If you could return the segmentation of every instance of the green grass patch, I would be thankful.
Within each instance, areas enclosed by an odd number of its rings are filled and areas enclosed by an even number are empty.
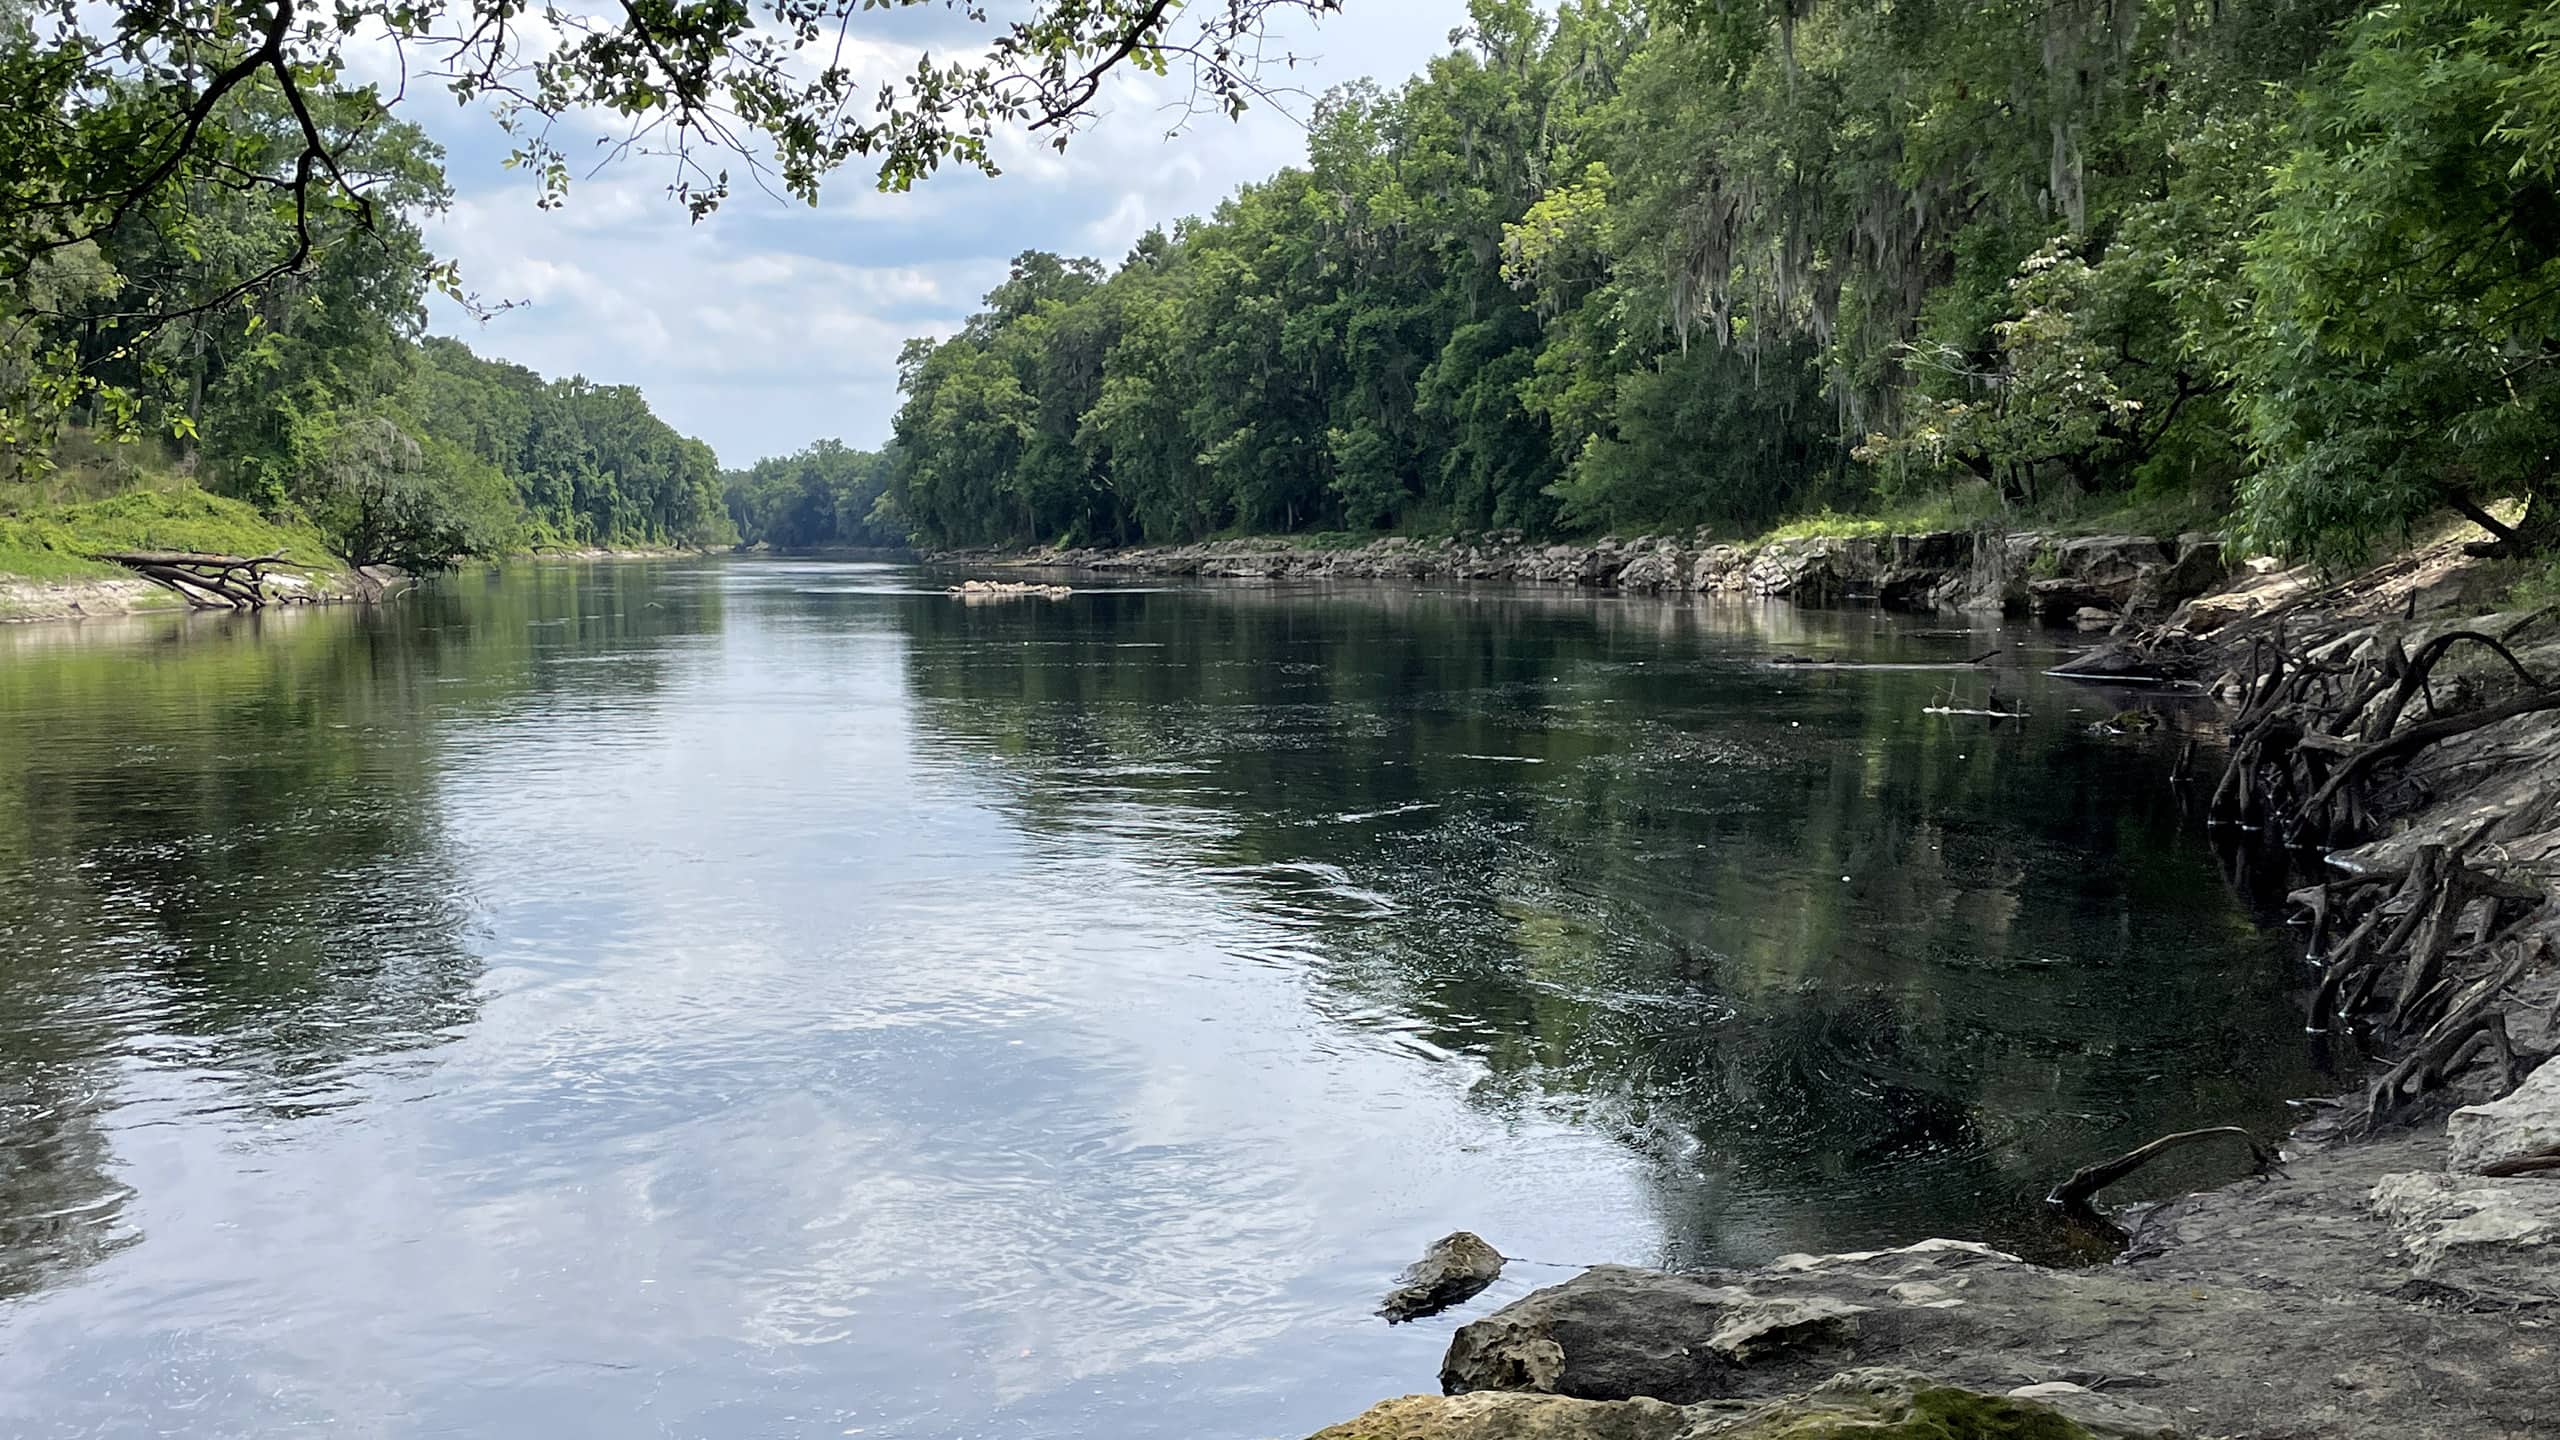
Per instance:
[[[329,573],[340,568],[319,533],[307,526],[274,522],[246,503],[190,489],[166,491],[139,491],[84,503],[36,507],[0,515],[0,574],[38,580],[97,578],[125,574],[121,567],[89,558],[97,553],[130,550],[178,550],[244,555],[284,552],[296,568]]]
[[[1841,513],[1829,509],[1779,525],[1755,543],[1821,538],[1862,539],[1999,525],[2007,529],[2052,531],[2068,534],[2131,534],[2164,535],[2221,528],[2227,518],[2211,505],[2187,496],[2119,495],[2069,498],[2027,509],[2005,508],[1989,485],[1975,484],[1868,513]]]

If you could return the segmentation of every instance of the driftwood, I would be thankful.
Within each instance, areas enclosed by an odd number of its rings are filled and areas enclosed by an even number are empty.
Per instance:
[[[2220,1126],[2168,1134],[2124,1154],[2078,1169],[2051,1192],[2047,1201],[2076,1220],[2109,1229],[2115,1228],[2091,1204],[2096,1193],[2130,1176],[2166,1152],[2222,1136],[2237,1136],[2249,1146],[2255,1172],[2264,1173],[2276,1166],[2278,1157],[2246,1129],[2235,1126]]]
[[[272,601],[265,588],[266,570],[285,563],[284,551],[253,557],[177,551],[126,551],[95,554],[92,558],[120,565],[178,595],[194,608],[247,610],[262,609]]]

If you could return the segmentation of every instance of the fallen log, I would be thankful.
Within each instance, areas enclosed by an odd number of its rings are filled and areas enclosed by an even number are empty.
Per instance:
[[[136,550],[95,553],[91,558],[123,566],[140,577],[174,592],[194,608],[260,609],[270,602],[264,588],[266,568],[286,563],[283,550],[260,556],[236,556],[201,552]]]

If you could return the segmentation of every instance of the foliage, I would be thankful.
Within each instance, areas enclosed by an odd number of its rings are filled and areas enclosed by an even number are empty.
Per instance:
[[[356,571],[383,565],[418,574],[448,568],[462,555],[502,553],[513,539],[517,512],[509,486],[492,465],[443,441],[421,441],[388,416],[352,412],[329,416],[308,443],[299,501],[330,541],[332,549]]]
[[[588,546],[713,544],[734,538],[721,494],[719,468],[710,448],[673,430],[654,415],[636,387],[595,385],[579,377],[549,382],[523,366],[481,359],[457,341],[429,337],[416,348],[415,362],[393,399],[416,433],[475,459],[511,482],[531,538],[542,543]]]
[[[887,455],[850,449],[835,441],[822,441],[794,455],[763,459],[747,471],[730,473],[724,481],[723,502],[741,540],[782,549],[897,548],[905,544],[904,526],[885,499],[893,460]]]
[[[453,341],[420,338],[427,257],[414,217],[445,202],[439,153],[413,128],[386,122],[370,90],[329,88],[313,78],[294,107],[255,80],[245,82],[198,140],[237,172],[251,175],[297,145],[304,116],[328,130],[342,174],[380,207],[369,217],[284,215],[251,187],[199,175],[150,192],[89,240],[39,252],[18,285],[0,287],[0,508],[26,509],[114,482],[205,487],[243,500],[284,525],[315,520],[346,562],[428,570],[539,538],[585,544],[708,543],[731,537],[713,455],[655,418],[637,392],[483,361]],[[294,267],[259,279],[260,258],[299,225],[313,244]],[[24,22],[0,26],[0,82],[19,72],[33,39]],[[0,229],[18,244],[44,228],[40,206]],[[39,544],[11,562],[52,567]],[[73,457],[73,476],[55,474],[62,457]]]
[[[2349,561],[2455,496],[2527,495],[2526,528],[2545,544],[2560,536],[2560,372],[2560,83],[2552,75],[2560,9],[2510,0],[2409,0],[2366,12],[2347,25],[2292,122],[2292,150],[2276,170],[2265,219],[2246,247],[2254,303],[2233,354],[2249,436],[2263,464],[2246,486],[2256,536],[2276,547]]]
[[[2342,559],[2443,502],[2546,494],[2560,437],[2551,366],[2560,310],[2560,6],[2513,0],[2419,0],[2357,12],[2340,0],[2071,0],[2058,4],[1709,6],[1701,0],[1477,0],[1453,50],[1400,90],[1345,86],[1317,108],[1306,160],[1144,246],[1108,276],[1053,257],[1024,257],[1075,285],[1000,297],[958,337],[911,356],[892,493],[929,543],[1191,538],[1221,530],[1754,527],[1802,511],[1977,512],[1941,497],[1989,494],[2008,513],[2209,518],[2236,499],[2250,534],[2281,551]],[[2535,500],[2520,541],[2560,539],[2560,504]]]

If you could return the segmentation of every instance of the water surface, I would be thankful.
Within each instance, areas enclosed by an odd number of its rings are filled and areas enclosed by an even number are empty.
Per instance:
[[[2049,1250],[2039,1194],[2071,1167],[2180,1125],[2282,1125],[2282,1098],[2312,1088],[2289,995],[2301,977],[2162,786],[2166,739],[2089,730],[2124,700],[2037,677],[2053,644],[2031,633],[1846,613],[1502,588],[1130,587],[1050,602],[962,604],[915,570],[801,561],[535,568],[459,579],[391,608],[0,630],[0,1431],[15,1435],[1293,1437],[1432,1379],[1452,1318],[1389,1330],[1366,1313],[1397,1267],[1460,1225],[1539,1261],[1713,1264],[1951,1234]],[[1770,668],[1773,653],[1908,664],[2001,648],[1989,671]],[[1923,713],[1992,701],[2032,712],[2017,723]],[[1571,1272],[1519,1265],[1486,1305]]]

